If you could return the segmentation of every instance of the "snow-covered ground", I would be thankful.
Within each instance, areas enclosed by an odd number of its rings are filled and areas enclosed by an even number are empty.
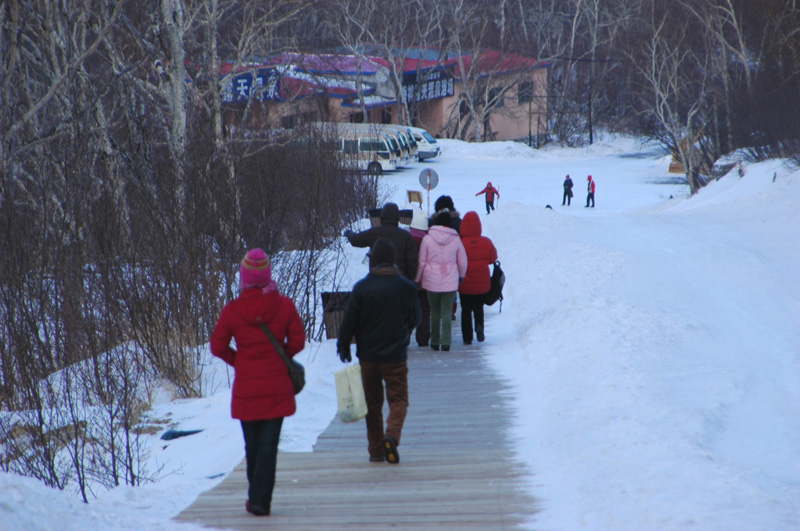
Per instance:
[[[487,340],[482,346],[493,369],[513,383],[517,416],[512,435],[529,473],[527,486],[542,506],[529,528],[545,530],[605,529],[800,530],[800,174],[775,161],[746,166],[743,179],[734,171],[693,197],[667,173],[668,158],[632,139],[606,136],[587,149],[547,147],[537,151],[515,143],[468,144],[443,139],[444,156],[383,178],[394,201],[406,207],[406,190],[420,190],[419,173],[424,168],[435,168],[440,180],[430,199],[449,194],[462,214],[473,209],[481,214],[485,234],[495,241],[508,280],[501,314],[497,305],[487,309]],[[200,400],[161,400],[149,414],[181,429],[203,429],[201,433],[167,442],[151,436],[148,469],[158,472],[159,481],[139,488],[119,487],[86,506],[69,494],[45,488],[33,480],[0,473],[0,529],[196,529],[168,520],[202,492],[216,484],[244,457],[239,423],[230,419],[226,369],[214,361],[206,374],[216,383],[216,393]],[[306,366],[308,385],[298,398],[298,413],[284,423],[281,452],[307,452],[336,412],[333,372],[340,368],[333,341],[309,344],[299,359]],[[365,275],[364,250],[345,246],[350,282]],[[490,180],[501,193],[497,211],[486,217],[483,198],[474,196]],[[568,172],[576,183],[572,207],[561,206],[561,183]],[[596,209],[584,208],[586,175],[597,180]]]

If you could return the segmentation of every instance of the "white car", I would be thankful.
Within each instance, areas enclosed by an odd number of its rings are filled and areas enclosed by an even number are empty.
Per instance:
[[[419,152],[418,150],[419,161],[420,161],[441,156],[441,150],[435,138],[426,130],[422,128],[408,126],[407,128],[413,135],[418,145]]]

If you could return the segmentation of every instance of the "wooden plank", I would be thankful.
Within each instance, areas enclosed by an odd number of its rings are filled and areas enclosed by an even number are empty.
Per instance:
[[[513,416],[508,404],[508,388],[486,365],[479,345],[456,348],[446,354],[426,348],[411,348],[409,352],[409,411],[399,448],[401,462],[396,465],[368,462],[365,421],[346,424],[335,418],[320,436],[311,453],[280,453],[271,516],[257,519],[243,510],[248,487],[243,461],[216,487],[201,494],[193,504],[177,516],[176,520],[229,529],[254,529],[266,526],[281,529],[374,529],[384,527],[400,529],[523,529],[538,510],[537,501],[524,492],[523,483],[531,473],[516,460],[508,430]]]

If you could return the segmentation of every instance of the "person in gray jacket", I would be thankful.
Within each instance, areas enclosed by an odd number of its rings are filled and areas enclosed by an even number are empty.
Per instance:
[[[414,239],[410,232],[399,227],[399,209],[396,203],[388,202],[381,210],[381,225],[356,233],[349,229],[345,230],[343,234],[354,247],[363,248],[371,248],[378,238],[384,237],[389,239],[393,244],[396,250],[396,257],[395,264],[403,276],[411,279],[415,278],[418,265],[418,252]]]

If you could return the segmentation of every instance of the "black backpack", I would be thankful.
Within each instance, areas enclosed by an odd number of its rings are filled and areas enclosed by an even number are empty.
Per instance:
[[[500,311],[502,311],[502,303],[503,297],[502,292],[505,281],[505,275],[500,266],[500,261],[496,261],[493,265],[493,270],[491,278],[491,284],[489,292],[485,295],[484,303],[490,306],[499,300],[500,302]]]

